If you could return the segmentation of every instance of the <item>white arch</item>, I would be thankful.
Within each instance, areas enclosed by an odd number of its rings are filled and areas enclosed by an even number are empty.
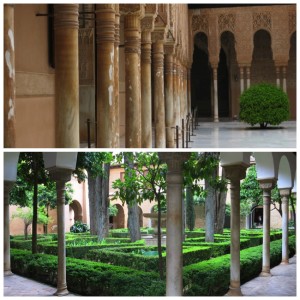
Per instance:
[[[280,159],[278,177],[278,182],[277,182],[279,190],[280,189],[291,189],[293,186],[292,172],[291,171],[290,164],[286,156],[287,155],[282,155]]]
[[[277,179],[277,176],[278,172],[276,172],[275,162],[274,158],[273,153],[269,152],[268,153],[264,152],[255,152],[254,155],[256,163],[257,177],[258,180],[267,179]]]

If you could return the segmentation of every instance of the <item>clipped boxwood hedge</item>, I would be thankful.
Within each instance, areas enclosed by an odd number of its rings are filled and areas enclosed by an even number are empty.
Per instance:
[[[117,266],[71,258],[67,258],[67,285],[69,291],[85,296],[163,296],[165,293],[165,282],[160,280],[157,273],[139,271],[124,267]],[[14,273],[34,279],[51,285],[56,286],[57,272],[57,256],[41,254],[32,254],[28,251],[24,250],[11,249],[11,268]]]
[[[229,254],[212,259],[184,267],[183,273],[184,285],[184,295],[189,296],[221,296],[227,293],[230,282],[230,255]],[[241,284],[259,275],[262,268],[262,245],[253,247],[241,251],[240,254],[241,280]],[[279,240],[271,242],[270,257],[271,268],[275,266],[281,262],[282,256],[281,250],[282,248],[282,240]],[[290,257],[295,254],[296,246],[296,240],[295,236],[289,237],[289,245]]]
[[[148,251],[157,251],[157,247],[138,247],[130,246],[128,247],[120,247],[117,249],[109,248],[97,250],[92,250],[87,253],[87,259],[94,261],[102,262],[114,265],[118,265],[125,266],[140,270],[147,271],[159,271],[158,262],[158,255],[152,256],[147,256],[140,254],[136,254],[133,252]],[[183,265],[188,265],[197,262],[211,258],[211,248],[206,246],[196,246],[192,247],[183,247]],[[166,252],[162,252],[163,262],[163,266],[165,269],[166,261]]]

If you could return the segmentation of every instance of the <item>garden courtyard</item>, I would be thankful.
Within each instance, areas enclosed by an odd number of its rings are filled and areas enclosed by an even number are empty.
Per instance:
[[[89,153],[66,152],[28,153],[6,152],[5,156],[4,177],[5,196],[4,215],[4,294],[17,296],[20,290],[27,296],[41,295],[47,293],[59,296],[71,295],[86,296],[235,296],[247,295],[268,296],[296,296],[296,219],[295,215],[296,197],[296,155],[292,152],[249,153],[239,152],[210,152],[188,153],[184,152],[118,153],[101,152]],[[42,183],[49,188],[47,198],[51,199],[51,188],[56,191],[54,208],[57,213],[55,232],[50,232],[44,225],[45,232],[38,235],[32,219],[32,231],[25,235],[10,235],[10,204],[17,202],[20,207],[33,201],[31,208],[34,213],[34,193],[30,194],[30,178],[40,178],[36,187],[40,195],[37,203],[41,203],[44,194],[38,188],[44,175],[50,183]],[[89,202],[89,225],[78,219],[70,228],[66,228],[68,206],[74,198],[68,184],[72,174],[79,180],[89,180],[89,199],[97,202]],[[128,216],[124,228],[111,228],[109,215],[114,208],[107,205],[117,198],[127,202]],[[140,226],[140,217],[138,207],[145,199],[151,199],[156,205],[156,210],[146,216],[156,220],[151,227]],[[23,279],[11,274],[23,276],[54,287],[54,291],[44,286],[33,288],[29,294],[21,288]],[[124,167],[124,174],[113,182],[114,193],[109,192],[109,171],[116,163]],[[205,208],[204,226],[200,228],[195,226],[194,208],[202,202]],[[273,212],[274,208],[278,210],[278,222],[275,227]],[[257,214],[248,214],[249,208],[252,213],[259,207]],[[230,219],[230,225],[226,225],[226,214]],[[43,222],[38,214],[36,224]],[[228,192],[229,206],[224,196]],[[25,193],[21,192],[25,185]]]

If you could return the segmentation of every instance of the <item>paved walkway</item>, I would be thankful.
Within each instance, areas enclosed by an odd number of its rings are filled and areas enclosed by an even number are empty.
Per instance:
[[[279,265],[271,269],[272,277],[258,277],[248,282],[241,286],[242,294],[245,296],[296,296],[296,256],[290,258],[288,265]]]
[[[199,126],[194,131],[195,136],[191,137],[192,143],[189,143],[189,147],[194,148],[296,148],[296,122],[292,121],[284,122],[280,125],[261,130],[258,126],[252,127],[244,123],[236,121],[229,121],[227,122],[221,122],[217,123],[211,122],[198,122]]]
[[[242,285],[242,292],[244,296],[296,296],[296,255],[290,261],[290,265],[279,265],[270,270],[273,276],[269,277],[258,277]],[[16,275],[4,277],[4,296],[51,296],[56,292],[56,288]],[[72,293],[67,296],[77,296]]]

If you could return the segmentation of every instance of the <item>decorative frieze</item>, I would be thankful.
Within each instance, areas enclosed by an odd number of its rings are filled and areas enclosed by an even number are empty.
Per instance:
[[[236,18],[234,14],[220,14],[218,18],[219,32],[228,31],[234,32],[235,30],[235,24]]]
[[[265,29],[269,31],[271,31],[272,27],[272,23],[271,12],[261,12],[259,13],[253,13],[253,30],[254,32],[261,29]]]
[[[193,15],[192,20],[192,30],[193,32],[197,32],[201,31],[207,34],[208,34],[208,31],[209,27],[207,15]]]

